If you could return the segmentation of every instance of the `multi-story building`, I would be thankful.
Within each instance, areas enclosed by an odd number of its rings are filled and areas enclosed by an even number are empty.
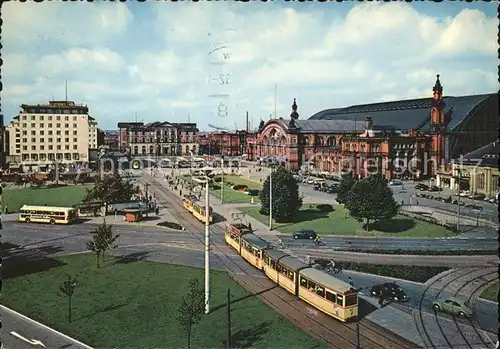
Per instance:
[[[255,134],[244,130],[238,130],[233,132],[223,131],[214,132],[201,135],[198,138],[200,146],[200,153],[213,155],[236,156],[243,156],[249,151],[248,145],[254,143],[255,138]]]
[[[367,175],[371,167],[378,166],[387,178],[406,176],[422,178],[426,176],[434,177],[442,168],[442,164],[496,139],[497,135],[498,94],[491,94],[456,97],[443,97],[443,88],[438,77],[433,88],[433,98],[428,98],[371,104],[324,110],[314,115],[307,120],[300,120],[295,101],[292,107],[293,111],[288,121],[282,118],[261,122],[257,136],[255,157],[278,156],[285,158],[290,168],[296,170],[305,165],[312,165],[316,168],[335,173],[347,165],[362,175]],[[348,165],[345,160],[353,164]]]
[[[144,122],[119,122],[118,125],[118,130],[119,134],[118,138],[119,146],[120,150],[130,152],[129,145],[129,141],[130,141],[129,137],[130,129],[131,129],[144,126]]]
[[[45,171],[57,164],[64,167],[83,166],[88,163],[90,149],[97,149],[98,135],[97,122],[89,114],[89,108],[85,105],[78,105],[70,101],[50,101],[49,104],[37,105],[21,105],[19,115],[15,116],[7,128],[9,135],[9,168],[14,169],[19,168],[23,171]]]
[[[127,147],[131,156],[154,156],[156,152],[156,129],[148,124],[144,125],[133,125],[128,129],[128,133],[127,138],[128,142]]]
[[[109,149],[119,149],[119,132],[118,132],[114,130],[106,130],[100,132],[100,140],[98,141],[98,145],[103,145],[107,147]]]
[[[196,123],[178,123],[174,124],[178,127],[179,137],[179,155],[186,155],[184,156],[196,155],[199,153],[198,134],[199,131],[197,127]]]
[[[179,130],[178,125],[167,122],[154,122],[147,125],[154,128],[156,132],[155,141],[156,141],[155,154],[159,156],[168,156],[177,155],[179,152]]]

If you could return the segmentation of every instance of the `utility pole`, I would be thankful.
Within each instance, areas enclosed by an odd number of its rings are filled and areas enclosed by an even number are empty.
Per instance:
[[[149,185],[147,182],[145,185],[146,204],[147,207],[146,212],[146,217],[148,217],[149,209],[149,202],[148,189]]]
[[[269,198],[269,229],[271,232],[273,228],[272,225],[272,175],[273,169],[271,164],[270,166],[270,173],[269,180],[270,178],[269,185],[270,189]]]
[[[230,290],[228,287],[227,298],[227,349],[231,349],[231,320],[230,297]]]
[[[209,172],[205,171],[206,188],[205,197],[205,258],[205,314],[208,314],[210,310],[210,305],[209,301],[210,299],[210,277],[209,273],[210,267],[209,257],[210,245],[209,219],[210,215],[209,212],[210,208],[209,199],[209,178],[208,176]]]
[[[224,202],[224,155],[222,155],[221,158],[221,167],[222,171],[221,180],[221,204],[225,203]]]
[[[458,175],[458,186],[457,191],[459,195],[458,196],[457,215],[457,233],[460,233],[460,192],[461,174],[461,170],[459,169],[457,169]]]

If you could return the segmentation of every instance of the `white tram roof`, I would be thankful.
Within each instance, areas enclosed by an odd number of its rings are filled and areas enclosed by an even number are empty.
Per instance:
[[[288,255],[289,256],[284,257],[278,261],[280,264],[290,269],[295,272],[296,272],[301,269],[303,269],[309,267],[308,265],[293,257]]]
[[[268,243],[264,240],[257,236],[257,235],[249,233],[250,234],[246,234],[242,235],[241,239],[256,247],[260,249],[264,249],[268,248]]]
[[[74,208],[72,207],[63,207],[51,206],[47,206],[39,205],[41,206],[33,205],[23,205],[20,210],[31,210],[50,211],[59,211],[74,210]]]
[[[330,289],[341,293],[345,293],[352,292],[354,289],[349,284],[326,273],[320,270],[313,268],[308,268],[303,270],[298,273],[305,277],[314,282],[316,282]]]
[[[287,255],[287,254],[275,249],[268,249],[270,250],[266,250],[265,254],[271,258],[272,259],[276,261],[281,258],[289,255]]]

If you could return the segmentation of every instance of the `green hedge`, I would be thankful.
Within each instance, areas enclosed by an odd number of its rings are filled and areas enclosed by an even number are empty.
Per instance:
[[[319,204],[315,207],[321,212],[332,212],[334,210],[332,205],[328,204]]]
[[[344,269],[356,271],[383,276],[390,277],[423,283],[434,276],[450,269],[447,267],[437,267],[417,266],[395,265],[389,265],[371,264],[351,262],[339,262],[340,266]]]
[[[408,255],[471,255],[469,256],[478,255],[497,255],[499,250],[472,250],[464,249],[442,250],[415,250],[397,249],[393,250],[373,249],[339,249],[342,251],[363,253],[380,254]]]
[[[170,222],[166,221],[165,222],[161,222],[157,224],[157,225],[173,229],[177,230],[181,230],[184,228],[179,224],[174,222]]]

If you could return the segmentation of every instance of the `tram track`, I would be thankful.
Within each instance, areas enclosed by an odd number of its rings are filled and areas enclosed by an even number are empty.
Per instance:
[[[355,347],[355,324],[346,324],[335,320],[319,311],[307,311],[311,307],[279,287],[268,292],[259,293],[269,288],[267,284],[276,285],[266,278],[258,280],[245,269],[257,270],[238,255],[246,267],[241,266],[212,239],[211,246],[220,252],[214,255],[228,270],[234,274],[235,268],[243,273],[250,281],[242,277],[232,277],[240,284],[255,294],[268,305],[292,321],[297,327],[304,328],[316,337],[327,343],[329,348],[342,348]],[[157,183],[152,184],[149,180],[152,190],[157,190],[170,204],[169,209],[183,224],[187,231],[203,245],[203,224],[198,221],[183,209],[178,196]],[[415,348],[419,346],[409,344],[405,339],[391,338],[381,333],[381,329],[360,321],[360,342],[364,344],[362,348]],[[225,231],[215,224],[211,224],[212,238],[215,236],[219,239],[218,243],[227,248],[224,238]],[[343,328],[344,336],[340,335],[337,330]],[[317,313],[321,315],[319,320],[314,317]],[[255,290],[252,283],[258,286],[259,290]],[[329,321],[331,328],[323,323]],[[308,320],[304,322],[304,316]],[[372,338],[378,338],[377,342]]]
[[[474,281],[496,273],[498,272],[491,267],[485,270],[492,270],[486,273],[484,268],[475,267],[463,269],[466,271],[464,272],[451,272],[436,280],[427,285],[420,299],[417,311],[414,320],[416,324],[417,330],[423,341],[425,346],[435,349],[448,348],[456,348],[456,345],[450,342],[450,340],[443,329],[442,323],[440,321],[436,311],[431,317],[435,322],[441,336],[440,341],[429,333],[430,329],[424,318],[423,304],[426,299],[431,302],[435,299],[437,299],[446,288],[453,283],[462,278],[467,277],[479,272],[482,274],[469,280],[456,291],[454,292],[454,296],[458,295],[463,289],[474,282]],[[455,317],[452,318],[459,333],[463,340],[469,348],[474,348],[470,343],[457,322]],[[430,290],[436,288],[435,284],[441,281],[446,281],[438,289],[437,294],[430,294]],[[483,348],[488,346],[480,335],[479,335]],[[477,334],[479,332],[475,326],[471,326]],[[445,344],[436,342],[441,342],[444,340]],[[472,296],[472,294],[468,300],[469,302]]]

